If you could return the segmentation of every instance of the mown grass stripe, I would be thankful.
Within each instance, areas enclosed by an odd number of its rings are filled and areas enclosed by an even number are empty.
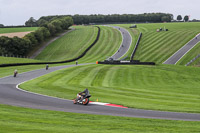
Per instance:
[[[50,82],[48,85],[49,74],[43,77],[46,80],[40,79],[36,80],[23,84],[22,87],[34,91],[39,91],[34,89],[30,88],[34,86],[44,91],[41,92],[50,95],[59,95],[59,97],[63,97],[69,99],[73,99],[75,94],[80,91],[88,87],[92,95],[91,100],[95,101],[97,98],[101,102],[107,102],[117,104],[121,104],[125,106],[137,108],[148,109],[164,110],[168,111],[189,112],[199,112],[200,108],[199,104],[200,96],[199,82],[195,82],[200,80],[200,76],[197,76],[200,69],[188,69],[185,67],[171,67],[167,65],[149,66],[123,66],[101,65],[97,65],[93,65],[85,66],[80,66],[73,68],[67,69],[60,71],[60,76],[57,72],[50,74],[53,78],[54,74],[56,77],[49,81]],[[41,81],[45,84],[36,83]],[[68,71],[73,71],[69,74]],[[56,80],[60,78],[62,80]]]

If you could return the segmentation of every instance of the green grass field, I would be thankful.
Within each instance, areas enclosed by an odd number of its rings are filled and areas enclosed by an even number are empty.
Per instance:
[[[102,61],[113,55],[118,49],[120,46],[122,41],[122,37],[120,32],[117,30],[113,28],[104,26],[100,26],[101,30],[99,41],[92,47],[84,57],[79,60],[80,63],[89,63],[98,61]]]
[[[16,132],[40,133],[62,133],[66,132],[71,133],[83,132],[92,133],[135,133],[141,132],[156,133],[161,133],[159,132],[165,133],[172,132],[181,133],[200,132],[200,122],[178,121],[162,120],[148,119],[132,118],[124,117],[108,116],[96,115],[80,114],[61,112],[55,111],[51,111],[32,109],[23,108],[4,105],[0,105],[0,126],[1,132],[5,133]]]
[[[80,66],[67,69],[55,72],[25,83],[20,86],[23,89],[43,94],[64,98],[69,99],[73,99],[76,95],[76,93],[81,91],[85,88],[89,88],[92,95],[91,100],[95,101],[97,99],[101,102],[105,102],[124,105],[133,108],[137,108],[153,110],[159,110],[181,112],[193,112],[200,113],[200,84],[199,82],[200,78],[199,74],[200,70],[199,68],[194,68],[181,66],[171,67],[171,65],[149,66],[124,66],[102,65],[87,65],[85,66]]]
[[[139,46],[134,59],[138,59],[142,61],[149,61],[157,63],[155,64],[160,64],[164,62],[166,60],[174,53],[199,33],[200,33],[200,29],[197,27],[200,27],[200,23],[154,23],[152,24],[137,24],[137,29],[138,31],[143,33],[143,35]],[[168,31],[156,32],[156,29],[161,28],[165,28],[164,27],[170,30]],[[131,24],[128,24],[124,25],[120,25],[123,27],[127,27],[127,28],[132,25]]]
[[[75,26],[76,30],[67,34],[61,38],[57,40],[48,46],[40,55],[36,57],[36,59],[43,60],[51,61],[60,60],[65,60],[74,58],[79,56],[86,48],[93,43],[96,38],[98,29],[96,27],[82,26]],[[80,59],[80,62],[94,62],[98,60],[103,60],[114,54],[119,47],[121,43],[122,38],[120,32],[115,29],[109,27],[101,26],[100,25],[101,31],[100,38],[99,40],[91,50],[85,55],[83,59]]]
[[[58,39],[52,43],[37,56],[36,59],[48,61],[64,60],[71,59],[77,57],[87,48],[93,43],[96,38],[98,29],[96,27],[88,26],[76,26],[74,27],[76,30],[69,33]]]
[[[10,33],[19,32],[23,32],[34,31],[38,29],[38,27],[21,27],[23,28],[19,27],[21,28],[0,28],[0,34],[5,33]]]
[[[25,63],[38,62],[42,62],[39,60],[30,59],[26,58],[22,58],[8,57],[4,57],[0,56],[0,64],[4,64],[15,63]]]
[[[101,102],[106,102],[124,105],[133,108],[168,111],[179,112],[183,112],[200,113],[200,88],[199,77],[200,69],[197,67],[190,67],[166,65],[146,66],[122,66],[100,65],[88,65],[84,66],[79,66],[58,71],[52,73],[30,81],[19,86],[26,90],[43,94],[69,99],[73,99],[79,91],[89,88],[92,95],[91,100],[95,101],[97,99]],[[167,120],[141,119],[122,117],[91,115],[69,113],[20,108],[0,105],[0,128],[2,132],[35,132],[76,132],[80,131],[95,132],[153,132],[200,132],[200,122],[171,121]],[[130,56],[134,47],[138,33],[142,30],[143,36],[135,58],[144,61],[154,61],[158,64],[160,64],[196,35],[199,31],[200,23],[164,23],[162,24],[137,24],[138,29],[129,29],[130,24],[124,25],[119,25],[129,30],[133,38],[132,48],[125,56]],[[83,50],[93,42],[94,36],[97,32],[96,28],[81,27],[77,27],[76,32],[72,32],[73,36],[69,34],[53,43],[57,46],[51,47],[45,53],[51,50],[55,50],[54,54],[46,55],[41,56],[40,60],[57,60],[70,59],[80,54],[76,53],[77,49]],[[102,31],[98,42],[78,63],[93,62],[99,60],[103,60],[114,54],[119,47],[122,39],[119,31],[108,27],[100,26]],[[11,75],[16,68],[21,72],[29,71],[34,69],[45,68],[45,64],[38,66],[27,66],[0,68],[0,77]],[[197,55],[199,45],[198,45],[188,53],[180,63],[182,65],[189,60]],[[156,32],[156,29],[164,26],[170,30],[167,32]],[[65,54],[64,48],[70,48],[71,54],[69,55]],[[61,56],[56,51],[60,51]],[[64,47],[65,40],[67,45]]]

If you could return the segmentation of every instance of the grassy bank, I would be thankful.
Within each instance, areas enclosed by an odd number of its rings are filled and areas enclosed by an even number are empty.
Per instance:
[[[139,46],[134,59],[138,59],[142,61],[150,61],[155,62],[158,64],[162,63],[166,60],[174,53],[183,46],[190,40],[195,37],[199,32],[200,34],[200,28],[199,30],[200,23],[156,23],[151,24],[137,24],[137,29],[138,31],[143,33],[143,35]],[[157,32],[155,31],[160,28],[167,29],[169,29],[169,31],[165,31]],[[131,24],[120,25],[123,27],[129,28],[130,25],[131,27]]]
[[[93,43],[96,38],[98,29],[96,27],[88,26],[77,26],[73,27],[77,30],[71,32],[56,40],[45,48],[45,49],[35,58],[40,60],[51,61],[64,60],[71,59],[77,57],[86,49]]]
[[[200,83],[198,82],[200,79],[199,72],[200,74],[200,68],[190,68],[181,66],[171,67],[171,65],[149,66],[124,66],[102,65],[88,65],[86,66],[80,66],[67,69],[55,72],[25,83],[20,86],[24,89],[35,92],[48,95],[60,97],[68,99],[73,99],[77,92],[81,91],[85,88],[89,88],[90,92],[94,96],[90,99],[94,101],[97,99],[101,102],[106,102],[119,104],[130,107],[135,108],[147,109],[154,110],[160,110],[182,112],[195,112],[199,113],[200,107],[199,105],[200,101]]]
[[[27,63],[36,62],[40,62],[42,61],[31,59],[26,58],[22,58],[8,57],[4,57],[0,56],[0,64],[4,64],[15,63]]]
[[[122,37],[120,32],[116,29],[109,27],[104,26],[100,26],[101,30],[99,41],[93,46],[84,57],[79,60],[82,63],[88,63],[98,61],[102,61],[113,55],[118,49],[120,46],[122,41]]]
[[[161,132],[163,133],[168,132],[175,132],[180,133],[185,132],[189,133],[190,132],[198,132],[200,129],[200,122],[175,121],[165,120],[144,119],[136,118],[118,117],[112,116],[90,115],[86,114],[64,113],[66,112],[49,111],[33,109],[29,109],[25,108],[8,106],[4,105],[0,105],[0,126],[1,132],[5,133],[16,132],[28,132],[35,133],[33,132],[42,133],[61,133],[65,132],[76,133],[81,131],[83,132],[94,133],[131,133],[146,132],[150,133]]]

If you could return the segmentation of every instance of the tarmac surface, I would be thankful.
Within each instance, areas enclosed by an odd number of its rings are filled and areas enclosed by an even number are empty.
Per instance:
[[[41,69],[28,72],[20,74],[19,73],[15,79],[13,76],[9,76],[2,78],[0,78],[0,104],[4,104],[16,106],[32,108],[36,109],[51,110],[69,112],[79,113],[92,114],[106,115],[119,116],[131,117],[142,118],[165,119],[170,120],[174,120],[195,121],[200,121],[200,114],[184,113],[169,112],[159,111],[145,110],[139,109],[125,108],[113,107],[91,104],[86,105],[88,106],[73,104],[72,100],[69,100],[52,97],[34,93],[22,90],[18,87],[18,85],[24,82],[38,77],[60,69],[72,67],[76,67],[76,65],[68,65],[64,66],[50,67],[49,70],[45,70],[45,66],[44,65],[44,69]],[[89,65],[87,64],[79,64],[82,65]],[[133,102],[135,101],[131,101],[129,102]]]
[[[188,52],[197,44],[198,44],[199,41],[200,43],[200,34],[199,34],[195,37],[185,45],[181,48],[169,58],[162,64],[176,64],[186,53],[187,55],[187,51]]]
[[[118,50],[119,51],[115,51],[117,52],[109,58],[114,58],[112,59],[117,60],[127,53],[132,43],[132,38],[129,32],[125,29],[120,27],[114,26],[110,26],[108,27],[112,27],[120,31],[120,32],[122,36],[122,42]]]

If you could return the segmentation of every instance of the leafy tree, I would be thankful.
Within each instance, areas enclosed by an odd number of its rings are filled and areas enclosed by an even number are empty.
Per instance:
[[[4,25],[2,24],[0,24],[0,27],[4,27]]]
[[[50,33],[48,29],[44,27],[41,27],[37,29],[34,33],[35,37],[38,42],[41,42],[45,40],[46,37],[47,39],[50,35]]]
[[[35,36],[34,32],[32,32],[24,36],[25,41],[26,40],[29,40],[31,43],[30,47],[32,47],[36,45],[37,43],[38,45],[38,42]]]
[[[184,21],[187,22],[189,20],[189,16],[187,15],[184,17]]]
[[[60,26],[62,26],[62,22],[58,19],[54,20],[50,23],[53,25],[54,25],[56,32],[58,32],[62,31],[62,27]]]
[[[178,15],[177,18],[178,21],[181,21],[182,20],[182,16],[180,15]]]
[[[5,36],[1,36],[0,39],[0,44],[1,54],[8,54],[9,44],[11,40],[9,40],[11,39]]]
[[[70,17],[66,17],[59,19],[61,23],[61,26],[63,30],[67,30],[72,24],[73,26],[73,19]]]
[[[48,21],[44,19],[41,19],[37,21],[37,25],[41,27],[44,26],[45,26],[45,28],[48,23]]]
[[[34,27],[38,26],[36,20],[32,17],[27,21],[25,23],[26,26]]]
[[[51,36],[53,36],[56,32],[56,27],[51,23],[50,22],[47,26],[49,31],[50,31]]]

